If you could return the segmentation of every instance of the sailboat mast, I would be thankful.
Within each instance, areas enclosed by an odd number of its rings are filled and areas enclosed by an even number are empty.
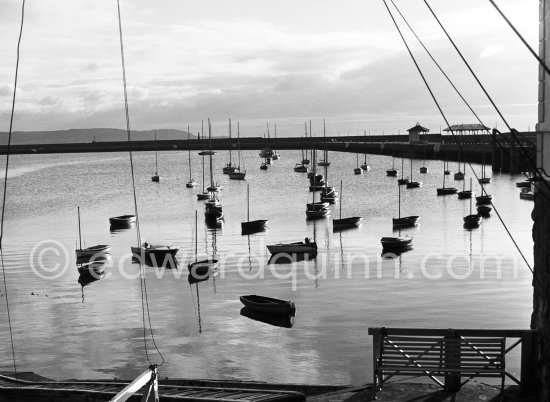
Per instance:
[[[157,133],[155,130],[155,174],[158,174],[158,154],[157,137]]]
[[[204,155],[201,155],[202,161],[202,191],[204,194],[205,190],[205,172],[204,159]],[[205,121],[201,120],[201,137],[204,141],[204,122]]]
[[[401,179],[403,179],[404,171],[404,160],[402,156],[401,171]]]
[[[78,223],[79,241],[79,249],[82,250],[81,233],[80,213],[80,211],[79,206],[77,207],[78,215]]]
[[[250,222],[249,209],[249,185],[247,182],[247,222]]]
[[[191,163],[191,156],[190,141],[190,137],[189,124],[187,128],[188,136],[188,152],[189,170],[189,179],[191,182],[192,178]]]
[[[231,119],[229,118],[229,154],[229,166],[232,166],[232,143],[231,138],[232,140],[231,131]]]
[[[209,118],[208,119],[208,129],[210,148],[209,162],[210,166],[210,177],[211,187],[213,188],[214,185],[213,180],[213,173],[212,158],[211,135],[211,124]]]
[[[411,179],[410,181],[412,182],[413,180],[413,160],[411,156],[410,163]]]

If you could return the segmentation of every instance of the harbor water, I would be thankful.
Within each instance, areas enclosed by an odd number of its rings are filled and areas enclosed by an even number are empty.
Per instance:
[[[418,227],[400,231],[414,236],[413,249],[398,256],[382,256],[380,238],[400,234],[392,229],[391,219],[398,215],[398,187],[395,178],[385,176],[392,164],[392,157],[369,155],[370,172],[355,176],[356,154],[331,153],[327,179],[335,188],[343,180],[342,217],[363,216],[363,225],[353,230],[333,231],[331,219],[339,216],[340,203],[331,206],[332,218],[313,221],[306,220],[306,203],[312,200],[305,174],[293,172],[294,164],[302,159],[300,151],[286,151],[265,171],[259,169],[261,161],[257,151],[243,152],[247,173],[245,181],[232,181],[221,172],[229,157],[225,150],[214,155],[214,179],[223,186],[220,197],[225,217],[219,228],[208,228],[204,221],[204,203],[195,196],[202,189],[201,156],[192,152],[192,175],[199,185],[192,190],[184,187],[189,178],[187,152],[158,152],[160,183],[150,181],[155,169],[155,152],[134,153],[135,179],[142,241],[179,247],[177,268],[143,267],[150,318],[157,345],[166,360],[159,370],[162,377],[223,379],[316,384],[360,384],[372,381],[372,341],[367,332],[369,327],[529,329],[532,304],[532,276],[495,212],[476,229],[464,230],[462,218],[470,213],[470,201],[435,194],[443,182],[443,161],[425,161],[430,173],[418,174],[422,160],[413,161],[413,178],[424,183],[419,189],[401,189],[401,214],[421,216]],[[3,253],[17,367],[18,371],[32,371],[54,379],[133,378],[148,366],[143,341],[142,290],[139,265],[132,261],[129,247],[137,244],[136,229],[110,230],[108,217],[134,213],[129,156],[125,153],[99,154],[16,155],[10,157]],[[524,178],[496,173],[487,188],[501,217],[532,265],[531,216],[533,202],[520,199],[515,183]],[[294,301],[297,312],[290,325],[274,325],[241,315],[240,295],[256,294]],[[81,210],[82,240],[86,245],[109,244],[113,249],[103,278],[81,286],[74,253],[78,240],[77,206]],[[318,257],[293,264],[272,263],[265,244],[305,240],[305,236],[317,240]],[[189,284],[187,264],[195,259],[195,209],[198,213],[198,259],[215,256],[220,260],[218,274],[203,282]],[[5,291],[2,286],[0,301],[1,370],[12,370]],[[250,219],[269,219],[268,231],[248,236],[241,235],[240,223],[246,219],[246,184],[250,184]],[[519,373],[519,357],[513,354],[506,363],[511,373]],[[148,338],[149,356],[153,362],[161,361]],[[452,175],[446,177],[446,186],[463,187]],[[410,176],[410,161],[405,158],[405,176]],[[481,189],[474,178],[473,190],[479,195]],[[466,188],[472,175],[469,167],[466,172]],[[401,159],[395,159],[396,168],[401,170]],[[482,166],[472,165],[479,175]],[[457,171],[456,163],[450,163],[451,170]]]

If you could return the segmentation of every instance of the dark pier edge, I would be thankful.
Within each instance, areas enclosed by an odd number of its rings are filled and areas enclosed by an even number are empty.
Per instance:
[[[536,182],[536,193],[534,207],[532,214],[533,223],[534,261],[533,296],[533,310],[531,320],[531,328],[537,331],[538,345],[533,363],[537,371],[537,380],[540,392],[540,400],[546,401],[550,400],[550,200],[550,191],[548,190],[550,182]]]
[[[420,141],[410,142],[407,135],[348,136],[344,137],[308,138],[297,137],[277,138],[267,140],[261,137],[240,138],[240,149],[245,150],[259,150],[265,147],[280,150],[316,149],[340,152],[365,153],[419,159],[431,159],[491,164],[493,172],[516,173],[529,171],[528,158],[524,156],[523,151],[510,134],[496,132],[491,135],[454,135],[428,134],[420,135]],[[129,144],[126,140],[105,142],[11,145],[10,154],[92,153],[113,152],[128,152]],[[205,141],[194,139],[184,140],[134,141],[131,145],[132,151],[181,151],[206,149],[210,145]],[[523,148],[531,154],[531,160],[536,156],[536,132],[518,133]],[[237,149],[237,139],[213,138],[211,144],[213,150],[222,150]],[[6,145],[1,145],[0,154],[6,154]]]

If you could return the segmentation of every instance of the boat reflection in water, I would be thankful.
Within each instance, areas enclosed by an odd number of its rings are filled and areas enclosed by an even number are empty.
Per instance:
[[[251,319],[257,321],[262,322],[274,326],[282,327],[287,328],[292,328],[294,322],[294,318],[288,315],[280,314],[271,314],[258,312],[250,309],[244,306],[240,311],[240,315]]]
[[[381,257],[384,259],[393,259],[398,257],[402,254],[408,251],[413,250],[413,246],[411,245],[406,245],[399,248],[385,249],[382,250]]]
[[[312,252],[306,253],[291,253],[293,254],[286,253],[282,253],[274,254],[268,259],[268,264],[289,264],[297,262],[314,260],[317,255],[316,251]]]

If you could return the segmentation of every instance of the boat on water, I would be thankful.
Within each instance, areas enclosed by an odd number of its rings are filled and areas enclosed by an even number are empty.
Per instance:
[[[233,180],[244,180],[246,175],[246,171],[244,168],[244,159],[241,158],[240,139],[240,126],[238,121],[238,137],[237,141],[238,157],[238,165],[233,172],[229,173],[229,178]],[[241,170],[241,160],[243,165],[243,170]]]
[[[330,214],[330,210],[328,207],[329,203],[324,201],[316,202],[315,197],[316,191],[322,190],[325,184],[324,180],[322,175],[317,175],[315,170],[316,152],[314,149],[313,154],[313,171],[310,178],[310,185],[309,189],[313,194],[312,198],[312,202],[306,204],[306,219],[320,219],[328,217]]]
[[[398,218],[392,218],[392,224],[394,228],[401,228],[412,227],[417,225],[420,217],[418,216],[409,216],[401,217],[401,186],[398,185]]]
[[[164,245],[154,245],[147,242],[143,242],[140,246],[135,247],[131,245],[131,251],[134,258],[143,260],[147,259],[154,259],[156,263],[161,263],[164,265],[169,262],[175,263],[174,256],[178,253],[179,249],[175,247]]]
[[[463,219],[465,228],[474,228],[479,226],[481,219],[481,217],[478,212],[477,214],[472,214],[472,200],[470,197],[470,214],[464,217]]]
[[[231,119],[229,119],[229,145],[230,143],[229,150],[229,161],[222,169],[222,173],[225,174],[230,174],[235,172],[237,168],[237,167],[232,164],[232,145],[231,138],[232,140],[231,125]]]
[[[521,188],[531,188],[531,181],[529,180],[524,180],[526,181],[516,182],[516,187]]]
[[[247,184],[247,222],[241,222],[241,232],[244,236],[244,234],[252,234],[252,233],[264,231],[269,221],[261,219],[257,220],[250,221],[250,188]]]
[[[209,192],[209,196],[205,204],[205,220],[212,222],[216,222],[224,218],[222,206],[219,201],[215,193],[220,190],[221,186],[218,184],[214,185],[213,172],[213,166],[212,155],[210,155],[209,158],[210,185],[207,189]],[[207,120],[208,128],[209,138],[211,138],[211,124],[210,119]]]
[[[478,205],[476,209],[477,209],[478,214],[484,217],[488,217],[489,216],[491,211],[492,211],[492,208],[486,205]]]
[[[423,167],[420,167],[419,171],[421,174],[425,174],[428,173],[428,168],[425,166],[421,166]]]
[[[308,168],[302,163],[297,163],[294,168],[294,170],[295,172],[306,173],[308,172]]]
[[[483,157],[481,169],[481,176],[478,180],[479,184],[487,184],[491,183],[491,177],[488,177],[486,174],[485,157],[485,153],[483,153]]]
[[[254,310],[247,307],[243,307],[240,311],[240,315],[256,321],[257,321],[274,326],[285,328],[292,328],[293,324],[294,317],[289,315],[281,314],[276,314],[266,313]]]
[[[461,163],[460,159],[462,159],[459,157],[458,167],[458,171],[454,174],[454,180],[459,181],[464,180],[465,176],[465,172],[464,174],[465,170],[466,172],[465,163],[464,164],[464,173],[461,169]]]
[[[330,166],[331,163],[327,161],[323,160],[322,160],[318,162],[317,165],[322,167],[326,167]]]
[[[365,142],[364,162],[361,166],[361,169],[365,171],[370,171],[370,167],[367,160],[367,153],[366,146],[367,148],[367,143]]]
[[[268,170],[268,164],[264,161],[260,166],[260,170]]]
[[[110,225],[113,227],[128,227],[135,223],[136,221],[136,217],[137,216],[128,214],[129,215],[125,215],[117,216],[109,218]]]
[[[454,187],[446,187],[446,183],[445,182],[446,178],[444,177],[447,175],[444,171],[443,178],[443,185],[441,188],[437,188],[437,195],[440,196],[449,195],[458,193],[458,189]],[[445,163],[444,161],[444,165],[445,167]]]
[[[386,170],[386,176],[392,177],[396,177],[398,173],[398,171],[399,170],[395,169],[395,159],[392,155],[392,166],[391,168]]]
[[[303,242],[283,243],[272,244],[266,246],[271,254],[294,254],[317,253],[317,246],[316,242],[312,242],[307,236]]]
[[[263,148],[260,152],[259,154],[260,158],[272,158],[273,154],[273,151],[269,148]]]
[[[192,178],[192,174],[191,155],[191,149],[189,145],[190,143],[190,135],[189,126],[187,127],[188,139],[188,156],[189,176],[189,180],[186,184],[186,188],[191,188],[195,187],[198,183]]]
[[[160,177],[158,173],[158,159],[157,140],[157,134],[155,130],[155,172],[151,179],[154,182],[160,182]]]
[[[408,177],[404,177],[404,158],[401,158],[401,178],[397,180],[397,181],[399,185],[406,185],[410,181]]]
[[[471,199],[475,194],[472,189],[472,180],[470,177],[470,189],[468,190],[465,189],[465,182],[463,182],[463,190],[457,193],[458,195],[458,199]]]
[[[341,200],[339,211],[339,219],[333,219],[333,230],[339,230],[343,229],[356,227],[360,225],[362,221],[362,217],[358,217],[356,216],[352,217],[342,218],[342,202]],[[341,179],[340,188],[340,194],[344,193],[343,192],[343,182]]]
[[[280,314],[285,315],[294,316],[296,311],[295,304],[290,301],[283,300],[257,295],[247,295],[243,296],[240,296],[240,300],[243,304],[243,305],[252,310],[263,313],[274,314]]]
[[[487,194],[484,187],[483,183],[481,183],[481,195],[475,197],[478,206],[483,205],[488,205],[492,204],[493,199],[492,195]]]
[[[406,184],[406,188],[410,189],[413,188],[418,188],[422,186],[422,182],[416,181],[413,180],[413,160],[411,157],[410,162],[410,166],[411,164],[410,171],[410,179]]]
[[[384,252],[400,251],[411,246],[412,245],[413,238],[408,235],[401,237],[402,236],[392,237],[394,236],[386,237],[382,237],[381,240],[382,247]]]
[[[83,248],[82,245],[81,225],[80,216],[80,207],[77,207],[78,224],[79,246],[75,251],[76,257],[77,259],[81,258],[94,257],[98,257],[104,254],[108,254],[111,250],[111,246],[102,244]]]

